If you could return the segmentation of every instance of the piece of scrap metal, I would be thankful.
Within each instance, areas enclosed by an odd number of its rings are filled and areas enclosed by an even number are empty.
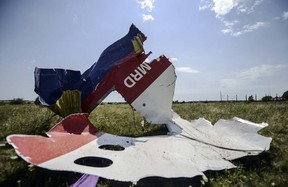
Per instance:
[[[156,176],[169,178],[182,177],[193,177],[199,175],[204,175],[203,171],[212,170],[222,170],[236,167],[229,160],[249,155],[256,155],[269,149],[272,138],[261,136],[256,132],[269,125],[265,123],[258,124],[235,117],[228,120],[221,119],[214,125],[203,118],[191,121],[183,119],[171,109],[176,80],[175,68],[168,58],[162,56],[150,62],[145,61],[151,53],[145,54],[143,44],[146,38],[144,34],[132,25],[127,35],[104,50],[98,61],[82,74],[78,71],[58,69],[45,69],[35,68],[35,91],[39,94],[41,102],[65,118],[46,133],[47,137],[32,135],[11,135],[7,137],[7,142],[14,147],[17,154],[29,163],[52,170],[61,170],[78,172],[121,181],[131,181],[135,183],[142,178]],[[88,119],[89,113],[102,102],[105,97],[113,90],[119,92],[128,103],[150,123],[155,124],[165,124],[170,132],[166,135],[134,138],[114,135],[98,131]],[[85,176],[78,182],[83,182],[87,177],[90,181],[90,177]]]

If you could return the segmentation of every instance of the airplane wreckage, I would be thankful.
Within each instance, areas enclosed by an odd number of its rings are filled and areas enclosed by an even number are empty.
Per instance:
[[[227,120],[220,119],[214,126],[203,118],[191,121],[184,120],[172,110],[172,101],[174,93],[176,78],[174,65],[163,55],[149,63],[145,61],[151,53],[146,54],[143,48],[143,43],[146,39],[145,35],[132,24],[128,34],[105,49],[97,61],[85,72],[61,69],[49,69],[35,68],[35,91],[39,96],[41,103],[51,109],[56,113],[65,118],[47,132],[47,137],[32,135],[11,135],[7,137],[7,142],[14,147],[17,154],[30,164],[53,170],[62,170],[83,173],[87,176],[97,176],[120,181],[130,181],[135,183],[142,178],[154,176],[169,178],[186,177],[193,177],[199,175],[205,176],[203,172],[207,170],[221,170],[237,167],[228,161],[249,155],[256,155],[269,149],[272,138],[261,136],[257,132],[269,124],[264,123],[258,124],[238,118]],[[169,131],[167,135],[162,135],[136,138],[121,136],[100,132],[91,123],[88,118],[90,112],[101,103],[104,98],[115,90],[120,93],[129,104],[144,117],[146,121],[152,124],[165,124]],[[103,164],[98,164],[100,159]]]

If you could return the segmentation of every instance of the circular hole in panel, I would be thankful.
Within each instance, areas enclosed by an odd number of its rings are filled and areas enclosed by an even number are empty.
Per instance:
[[[119,145],[102,145],[98,147],[100,148],[99,149],[107,150],[114,151],[121,151],[125,150],[125,148]]]
[[[80,165],[94,167],[108,167],[113,164],[113,161],[109,159],[100,157],[95,157],[89,156],[91,157],[82,157],[75,160],[74,163]]]

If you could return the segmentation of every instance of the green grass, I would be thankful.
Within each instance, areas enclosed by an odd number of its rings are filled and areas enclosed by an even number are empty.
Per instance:
[[[167,179],[156,177],[146,178],[139,181],[138,186],[228,186],[288,186],[288,125],[288,102],[254,103],[237,103],[224,102],[220,103],[197,103],[173,104],[173,110],[179,114],[182,118],[189,120],[196,119],[200,117],[204,117],[213,123],[217,122],[220,118],[228,119],[235,116],[255,122],[259,123],[264,122],[269,123],[268,127],[260,131],[261,135],[272,137],[273,139],[270,150],[260,155],[251,157],[246,157],[232,162],[239,167],[234,169],[215,172],[211,171],[204,172],[208,178],[207,182],[200,177],[188,178]],[[29,165],[20,158],[12,159],[16,154],[11,146],[0,147],[0,186],[68,186],[78,179],[80,174],[71,172],[51,171],[36,167],[28,167]],[[127,104],[105,104],[97,107],[91,114],[89,118],[98,130],[109,133],[134,137],[151,135],[166,134],[166,127],[159,125],[152,125],[145,123],[144,130],[141,126],[142,117]],[[4,141],[6,136],[10,134],[38,134],[42,135],[54,125],[62,119],[58,116],[55,116],[51,111],[46,108],[32,104],[25,104],[23,105],[0,105],[0,141]],[[103,179],[101,179],[98,186],[130,186],[132,183],[125,183]]]

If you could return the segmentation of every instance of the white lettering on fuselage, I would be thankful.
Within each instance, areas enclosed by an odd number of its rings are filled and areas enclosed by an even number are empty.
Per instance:
[[[143,63],[139,65],[135,70],[134,68],[134,72],[130,73],[131,74],[124,79],[124,83],[126,87],[131,88],[136,84],[136,82],[140,81],[147,72],[148,70],[152,70],[151,69],[150,65],[145,62],[143,62]]]

